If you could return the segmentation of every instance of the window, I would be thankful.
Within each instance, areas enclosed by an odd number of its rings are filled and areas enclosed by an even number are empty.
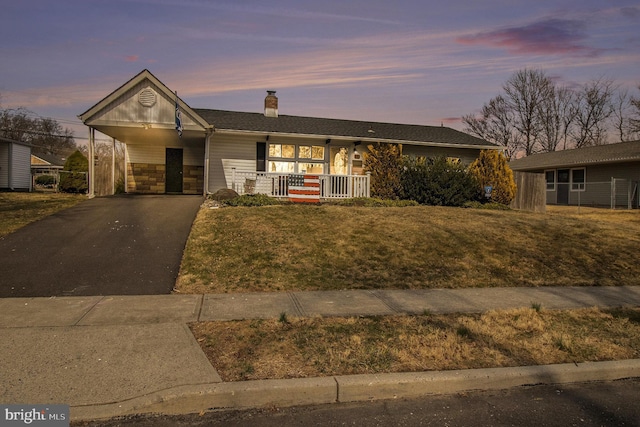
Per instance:
[[[555,191],[556,189],[555,176],[555,170],[547,170],[549,171],[545,171],[546,189],[548,191]]]
[[[268,172],[277,173],[295,173],[295,162],[277,161],[269,161]]]
[[[349,155],[347,147],[331,147],[330,150],[331,163],[330,166],[330,173],[337,175],[348,175]]]
[[[309,173],[320,174],[324,173],[325,147],[323,146],[302,145],[270,143],[268,145],[268,154],[267,171],[274,173]]]
[[[264,142],[257,142],[256,166],[256,171],[259,172],[265,172],[266,170],[266,143]]]
[[[295,158],[295,145],[279,144],[269,144],[269,157],[289,158],[291,159]]]
[[[298,157],[301,159],[324,160],[324,153],[325,147],[321,146],[298,146],[299,152]]]
[[[585,191],[585,186],[586,178],[585,180],[586,173],[585,168],[579,169],[571,169],[571,191]]]

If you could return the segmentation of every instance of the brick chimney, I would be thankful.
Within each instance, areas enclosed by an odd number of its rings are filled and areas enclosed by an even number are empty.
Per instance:
[[[267,117],[278,117],[278,99],[275,95],[276,91],[269,90],[267,91],[268,95],[265,97],[264,108],[264,115]]]

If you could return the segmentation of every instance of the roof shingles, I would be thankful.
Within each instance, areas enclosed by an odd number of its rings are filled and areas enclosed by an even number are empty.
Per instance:
[[[205,109],[192,109],[216,129],[224,130],[307,135],[318,135],[326,137],[338,137],[372,139],[387,141],[400,141],[458,145],[482,148],[497,148],[497,146],[489,142],[451,128],[443,127],[371,122],[283,115],[276,117],[267,117],[260,113],[252,113]]]
[[[582,166],[597,163],[613,163],[631,161],[640,161],[640,141],[635,141],[566,150],[531,155],[523,158],[511,161],[509,165],[512,170],[518,170],[522,171],[531,170],[538,170],[546,168],[559,167]]]

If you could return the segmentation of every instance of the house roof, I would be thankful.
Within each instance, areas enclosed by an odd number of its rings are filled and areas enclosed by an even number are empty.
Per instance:
[[[33,145],[29,143],[15,140],[8,138],[0,136],[0,141],[3,142],[12,144],[16,144],[26,146],[33,147]]]
[[[449,147],[485,149],[500,149],[495,144],[451,128],[444,127],[386,123],[281,115],[274,117],[267,117],[262,113],[255,113],[195,108],[189,106],[149,71],[145,69],[78,117],[86,124],[123,141],[129,136],[133,139],[139,135],[130,136],[131,132],[143,132],[138,123],[129,123],[128,128],[121,122],[107,123],[96,123],[96,117],[138,84],[146,80],[152,84],[169,99],[176,100],[183,115],[183,125],[186,135],[191,129],[198,137],[202,137],[202,132],[212,128],[217,131],[304,136],[314,138],[359,140],[363,142],[379,142],[402,143],[417,145],[433,145]],[[184,114],[192,117],[196,126],[192,129],[185,125]],[[173,124],[165,130],[173,130]]]
[[[593,164],[615,163],[633,161],[640,161],[640,140],[636,141],[626,142],[559,151],[531,155],[523,158],[511,161],[509,165],[512,170],[526,171],[527,170],[539,170],[549,168],[582,166]]]
[[[31,153],[32,159],[31,164],[34,165],[45,166],[64,167],[65,159],[58,157],[54,155],[35,153]],[[41,161],[34,163],[34,158],[36,158]]]
[[[378,141],[389,142],[408,142],[461,147],[486,148],[498,148],[498,146],[484,140],[451,128],[443,127],[387,123],[282,115],[275,117],[268,117],[261,113],[252,113],[207,109],[192,108],[196,113],[219,131],[236,131],[314,136],[329,139],[348,138],[374,142]]]

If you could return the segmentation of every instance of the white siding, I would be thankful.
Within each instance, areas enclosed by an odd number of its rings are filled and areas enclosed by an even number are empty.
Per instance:
[[[261,140],[258,136],[215,135],[211,137],[209,173],[209,191],[214,192],[223,188],[230,188],[232,181],[233,168],[235,167],[237,172],[256,172],[256,143]]]
[[[11,189],[30,190],[31,188],[31,182],[30,159],[31,150],[30,147],[18,144],[13,144],[13,149],[11,154],[12,160]]]
[[[0,142],[0,188],[9,188],[9,143]]]
[[[160,90],[149,82],[145,80],[131,89],[125,94],[105,107],[100,113],[91,119],[91,123],[143,123],[162,124],[172,127],[175,123],[175,99],[169,98]],[[149,89],[154,91],[156,95],[156,103],[151,106],[142,105],[139,101],[139,93],[145,89]],[[202,128],[192,118],[187,115],[185,111],[182,111],[182,123],[184,128]]]
[[[165,153],[166,151],[164,146],[148,145],[139,145],[127,144],[126,147],[127,148],[128,160],[131,163],[165,164]]]
[[[127,144],[128,162],[134,163],[165,164],[166,158],[166,148],[183,148],[183,165],[204,166],[204,146],[189,144],[175,144],[170,146],[158,145],[149,145]]]
[[[2,142],[0,145],[0,188],[19,190],[31,190],[31,181],[30,158],[31,151],[30,147],[20,144]]]

